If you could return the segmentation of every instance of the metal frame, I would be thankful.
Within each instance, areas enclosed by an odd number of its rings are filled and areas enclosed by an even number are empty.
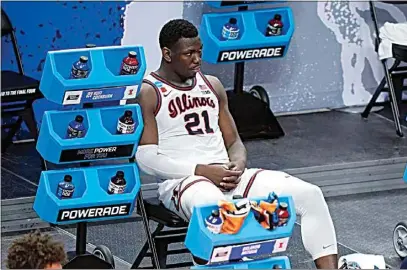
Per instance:
[[[143,197],[141,189],[137,197],[137,202],[145,231],[147,236],[147,239],[132,265],[130,269],[151,269],[151,267],[139,267],[145,257],[150,257],[152,262],[152,268],[159,269],[188,267],[194,265],[190,262],[187,262],[171,264],[167,264],[167,255],[187,253],[191,253],[186,248],[173,250],[168,251],[168,245],[172,243],[177,243],[184,242],[186,237],[187,227],[163,231],[166,226],[157,221],[158,225],[152,234],[149,225],[150,219],[146,212]],[[148,252],[149,248],[151,252]]]
[[[150,247],[151,252],[152,256],[152,261],[153,267],[157,268],[155,269],[161,269],[158,255],[156,247],[154,240],[154,236],[151,232],[149,226],[149,219],[148,219],[144,204],[142,192],[141,187],[137,196],[137,203],[139,206],[143,223],[144,228],[147,235],[147,241],[148,242],[143,246],[142,251],[146,249],[146,244]],[[136,260],[131,268],[132,269],[136,269],[134,268],[133,268],[136,263],[137,259]],[[140,263],[142,262],[141,261],[144,256],[140,259]]]
[[[396,59],[394,63],[389,69],[386,58],[381,61],[385,72],[385,76],[379,85],[365,109],[362,114],[361,114],[363,118],[367,118],[373,106],[377,105],[376,101],[382,91],[383,91],[387,88],[384,87],[387,82],[388,90],[390,97],[390,103],[397,135],[403,137],[402,127],[400,121],[400,114],[398,104],[398,100],[394,86],[392,76],[395,71],[406,71],[407,69],[406,67],[399,68],[401,61]],[[377,52],[380,41],[380,34],[377,17],[376,10],[373,1],[369,1],[371,16],[373,21],[376,34],[375,45],[375,49]],[[397,4],[397,2],[392,2],[393,4]],[[407,2],[398,2],[404,4]],[[386,1],[389,3],[391,1]]]

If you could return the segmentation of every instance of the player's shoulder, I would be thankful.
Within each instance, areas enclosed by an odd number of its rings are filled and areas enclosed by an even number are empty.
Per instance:
[[[154,85],[151,81],[144,79],[141,84],[139,92],[137,96],[137,100],[140,105],[149,106],[153,106],[155,105],[157,101],[157,97],[156,90]]]
[[[202,74],[208,81],[211,85],[214,90],[218,92],[224,92],[225,90],[222,83],[218,77],[211,75]]]
[[[216,84],[221,84],[221,83],[218,77],[212,75],[204,74],[202,72],[202,76],[204,76],[211,84],[215,83]]]

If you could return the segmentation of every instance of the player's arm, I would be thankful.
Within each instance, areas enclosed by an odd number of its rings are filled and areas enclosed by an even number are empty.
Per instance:
[[[138,96],[136,100],[131,101],[131,103],[137,102],[141,108],[144,125],[144,127],[136,154],[136,161],[140,168],[142,170],[146,173],[163,179],[183,178],[194,174],[195,170],[196,164],[182,160],[175,160],[159,153],[158,140],[159,139],[156,119],[155,114],[158,100],[156,91],[152,86],[146,83],[143,83]]]
[[[233,118],[229,110],[228,104],[228,100],[227,96],[226,91],[223,86],[219,79],[213,76],[206,76],[213,88],[216,92],[219,98],[219,126],[221,131],[223,135],[224,142],[227,149],[230,161],[234,163],[238,164],[238,168],[243,170],[246,166],[247,158],[247,153],[244,145],[241,140],[239,135]]]

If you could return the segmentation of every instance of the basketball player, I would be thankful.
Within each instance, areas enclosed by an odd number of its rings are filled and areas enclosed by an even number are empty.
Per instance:
[[[222,199],[230,199],[235,195],[241,195],[245,197],[267,197],[270,192],[290,194],[293,198],[297,213],[301,218],[301,228],[303,243],[306,249],[310,253],[318,268],[337,268],[337,245],[335,231],[328,208],[320,188],[280,171],[273,171],[254,168],[250,169],[246,168],[246,150],[239,136],[233,119],[228,109],[227,97],[224,87],[216,77],[203,75],[200,70],[201,63],[202,45],[196,27],[187,21],[178,19],[166,23],[160,32],[159,41],[162,53],[162,60],[160,68],[146,77],[142,85],[137,101],[143,110],[144,129],[136,155],[137,163],[143,171],[162,180],[159,186],[159,198],[165,206],[187,220],[191,217],[193,207],[201,204],[216,203]]]

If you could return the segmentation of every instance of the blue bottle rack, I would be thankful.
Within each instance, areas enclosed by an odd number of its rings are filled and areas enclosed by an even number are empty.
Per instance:
[[[220,63],[229,63],[264,59],[279,58],[284,57],[288,49],[294,30],[294,23],[292,11],[289,7],[278,8],[263,10],[257,10],[242,12],[212,13],[203,15],[201,25],[200,34],[204,45],[203,50],[203,59],[207,62],[215,64]],[[235,40],[222,40],[221,36],[223,25],[231,18],[236,18],[238,26],[240,30],[239,38]],[[273,18],[275,14],[280,14],[284,25],[282,34],[278,36],[265,36],[268,21]]]
[[[140,180],[138,166],[134,163],[90,167],[90,162],[100,160],[131,159],[135,154],[143,128],[141,108],[138,104],[93,108],[94,104],[99,102],[116,101],[136,98],[146,70],[146,64],[143,46],[135,46],[114,46],[54,51],[48,52],[40,84],[40,88],[46,99],[63,106],[63,110],[48,111],[44,113],[37,143],[37,150],[46,161],[56,164],[77,164],[76,168],[72,168],[42,172],[34,203],[34,209],[40,218],[52,224],[77,224],[76,257],[67,264],[76,265],[89,263],[89,256],[85,256],[86,250],[86,223],[127,218],[133,213],[136,198],[140,191]],[[131,50],[136,52],[139,65],[139,71],[133,75],[120,75],[121,62]],[[87,78],[77,79],[69,79],[72,66],[82,56],[88,56],[88,65],[91,69]],[[135,122],[135,131],[131,134],[116,134],[118,119],[129,109]],[[118,171],[124,171],[127,186],[122,194],[108,194],[108,187],[111,179]],[[82,116],[86,134],[80,138],[66,138],[69,123],[78,115]],[[60,199],[56,196],[58,184],[63,181],[65,175],[70,175],[75,188],[72,198]],[[82,109],[67,109],[68,105],[82,105]]]
[[[143,124],[141,110],[138,104],[122,106],[65,111],[48,111],[44,113],[38,140],[37,145],[37,150],[45,160],[57,164],[74,163],[106,159],[114,159],[131,158],[135,153],[143,128]],[[133,118],[136,124],[134,133],[130,134],[116,134],[116,128],[118,119],[123,115],[125,110],[129,110],[133,112]],[[70,121],[74,120],[76,115],[83,116],[86,132],[84,137],[80,138],[66,139],[67,128]]]
[[[288,204],[288,210],[290,217],[285,226],[277,228],[273,230],[266,230],[257,222],[252,211],[247,216],[239,232],[235,234],[215,234],[208,230],[205,224],[205,218],[209,216],[213,210],[219,209],[217,205],[207,205],[198,207],[194,209],[189,225],[185,243],[186,247],[190,250],[192,254],[202,259],[209,261],[209,264],[224,264],[232,261],[236,261],[248,256],[264,256],[271,255],[278,252],[282,252],[286,250],[287,246],[295,224],[296,217],[294,205],[292,197],[281,195],[278,199],[279,202],[284,202]],[[258,198],[254,201],[266,200],[269,198]]]
[[[139,89],[138,88],[142,81],[146,70],[146,63],[143,46],[138,45],[134,46],[115,46],[53,51],[48,51],[39,87],[46,99],[55,103],[65,105],[77,105],[87,103],[92,103],[135,98]],[[139,64],[139,70],[137,74],[133,75],[120,75],[120,68],[122,59],[128,55],[129,51],[136,51]],[[69,79],[72,64],[82,56],[87,56],[89,65],[91,70],[87,78],[79,79]]]
[[[406,183],[407,183],[407,164],[406,166],[403,178]]]
[[[289,260],[288,257],[284,256],[279,256],[275,257],[261,260],[251,261],[245,261],[236,263],[212,265],[198,266],[191,267],[191,269],[272,269],[277,266],[279,266],[279,269],[291,269],[291,265]]]
[[[134,164],[127,164],[108,166],[101,166],[85,168],[50,171],[42,171],[35,202],[33,208],[42,219],[52,224],[65,225],[80,222],[93,222],[127,217],[131,215],[134,209],[134,202],[140,188],[139,172],[137,166]],[[127,184],[124,193],[120,194],[108,194],[107,192],[110,179],[120,170],[124,172]],[[75,190],[72,198],[66,199],[59,199],[56,195],[58,184],[63,180],[65,175],[72,175],[72,182],[75,186]]]
[[[235,1],[229,0],[231,1],[225,0],[227,1],[204,1],[210,6],[216,8],[227,8],[234,7],[245,6],[250,5],[250,6],[259,4],[274,3],[278,2],[280,3],[284,1],[255,1],[257,0],[249,1]]]

